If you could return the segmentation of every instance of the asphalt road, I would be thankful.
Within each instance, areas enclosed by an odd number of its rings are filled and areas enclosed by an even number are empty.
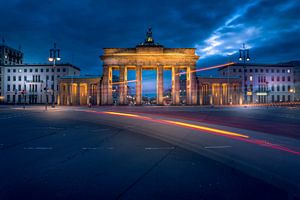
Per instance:
[[[150,135],[149,130],[153,130],[153,133],[158,134],[162,131],[179,132],[174,137],[179,137],[184,130],[178,127],[170,127],[164,124],[156,125],[138,118],[127,118],[123,116],[110,116],[88,111],[84,108],[66,108],[45,112],[39,107],[27,108],[25,111],[2,107],[0,111],[0,125],[1,129],[0,140],[0,199],[285,199],[289,197],[287,191],[279,188],[274,184],[256,177],[244,170],[240,170],[217,160],[179,144],[175,141]],[[101,112],[110,111],[115,108],[101,108]],[[222,150],[229,152],[225,146],[205,146],[209,147],[222,147]],[[294,155],[287,155],[291,159],[300,159]],[[194,134],[194,131],[190,130],[185,134]],[[277,150],[265,150],[272,153]],[[153,129],[146,130],[148,125]]]

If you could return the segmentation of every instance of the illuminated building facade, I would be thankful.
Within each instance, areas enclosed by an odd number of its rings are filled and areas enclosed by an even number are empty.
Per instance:
[[[22,64],[20,65],[9,65],[3,66],[3,70],[4,76],[3,75],[4,85],[4,92],[3,94],[5,103],[15,104],[22,103],[32,104],[51,103],[53,99],[51,94],[58,91],[58,85],[54,85],[60,77],[69,75],[78,76],[80,73],[80,69],[70,64],[57,64],[54,70],[53,65],[49,64]],[[53,71],[56,70],[56,72]]]
[[[87,104],[95,105],[99,105],[100,103],[100,89],[101,77],[95,76],[63,76],[59,81],[59,89],[58,104],[61,105],[89,105]]]
[[[143,70],[156,70],[157,74],[157,101],[156,99],[157,104],[162,105],[163,103],[163,95],[164,91],[163,84],[163,74],[164,70],[172,70],[172,104],[176,105],[180,104],[180,82],[179,71],[186,71],[186,104],[190,105],[197,104],[197,99],[196,74],[192,72],[196,67],[196,62],[200,56],[195,55],[195,48],[166,48],[154,42],[151,29],[149,29],[146,35],[146,38],[144,42],[139,44],[134,48],[104,48],[104,53],[101,57],[103,64],[103,77],[101,85],[101,105],[109,105],[113,104],[112,87],[112,78],[113,70],[119,70],[119,79],[121,84],[119,86],[119,104],[128,104],[127,99],[127,76],[128,70],[135,70],[136,76],[136,97],[135,97],[137,106],[142,104],[142,76]]]
[[[243,99],[242,90],[242,83],[240,78],[238,77],[226,77],[228,78],[220,77],[199,77],[197,78],[198,84],[199,102],[197,102],[201,105],[233,105],[242,104],[242,97]]]
[[[21,51],[8,46],[3,44],[0,45],[0,102],[3,103],[5,99],[4,94],[4,66],[9,65],[19,65],[23,63],[23,52]]]
[[[232,64],[234,65],[224,67],[219,69],[220,75],[225,78],[229,76],[229,77],[236,76],[240,77],[245,83],[245,90],[246,96],[245,103],[262,103],[285,102],[289,102],[294,101],[295,95],[294,71],[294,67],[292,65],[284,64],[246,64],[245,70],[243,64],[237,63]],[[245,71],[245,75],[243,78],[243,69]]]

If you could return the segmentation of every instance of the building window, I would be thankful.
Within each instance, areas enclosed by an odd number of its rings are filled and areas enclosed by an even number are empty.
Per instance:
[[[46,72],[49,72],[49,69],[47,67]]]
[[[9,74],[11,70],[9,69],[7,69],[7,71]]]
[[[51,71],[54,72],[54,68],[53,67]]]
[[[275,100],[274,95],[272,95],[272,102],[276,101]]]
[[[291,91],[291,86],[289,84],[287,87],[287,91]]]
[[[249,69],[249,72],[252,73],[253,71],[253,69]]]
[[[20,75],[19,77],[18,75],[18,81],[21,81],[22,80]]]
[[[289,75],[287,78],[288,81],[291,81],[291,79]]]
[[[244,69],[244,72],[247,72],[247,69]]]
[[[242,72],[241,68],[240,70],[239,68],[238,72]]]
[[[10,81],[10,76],[7,76],[7,81]]]
[[[281,101],[280,100],[280,95],[277,95],[277,102]]]
[[[285,71],[286,70],[282,69],[282,73],[285,73]]]
[[[16,89],[16,85],[13,85],[13,91],[17,90]]]
[[[274,69],[272,69],[271,72],[274,73]]]
[[[21,91],[21,85],[18,85],[18,91]]]
[[[34,70],[31,69],[28,71],[32,72]]]
[[[291,100],[291,96],[289,94],[288,96],[288,102],[292,101]]]
[[[285,89],[285,85],[282,86],[282,90],[284,93]]]
[[[282,95],[282,101],[285,102],[285,95]]]
[[[44,70],[42,69],[40,69],[40,71],[42,74]]]
[[[54,76],[52,74],[51,79],[53,82],[54,80]]]
[[[280,81],[280,77],[278,75],[277,80],[278,81]]]
[[[7,102],[10,102],[10,95],[7,95]]]
[[[11,90],[10,85],[7,85],[7,91],[9,92]]]
[[[262,69],[260,71],[262,74],[264,70]]]
[[[27,69],[24,69],[24,72],[27,72]]]
[[[66,72],[66,68],[63,68],[63,72]],[[235,70],[235,69],[234,69]],[[234,72],[235,72],[235,71]]]
[[[36,67],[35,72],[38,73],[38,69]]]
[[[285,81],[285,77],[283,75],[282,80],[283,81]]]
[[[16,81],[16,76],[13,76],[13,81]]]
[[[13,72],[16,73],[16,69],[13,69]]]
[[[60,72],[60,68],[57,68],[57,72]]]
[[[272,85],[271,88],[272,91],[274,91],[274,85]]]
[[[24,81],[27,81],[27,76],[24,76]]]
[[[258,71],[258,69],[255,69],[256,74]]]
[[[280,87],[281,86],[277,85],[277,91],[280,91]]]
[[[269,69],[266,69],[266,73],[269,73]]]
[[[274,76],[272,76],[271,79],[271,81],[274,81]]]
[[[249,79],[251,81],[253,81],[253,76],[250,76]]]
[[[47,80],[49,80],[49,76],[47,74],[46,79]]]

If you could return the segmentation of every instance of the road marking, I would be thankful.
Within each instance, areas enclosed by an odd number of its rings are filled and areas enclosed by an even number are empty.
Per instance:
[[[226,148],[230,148],[233,146],[227,146],[223,145],[225,146],[207,146],[203,148],[210,149],[215,149]]]
[[[52,147],[24,147],[24,150],[51,150],[54,148]]]
[[[176,148],[174,147],[145,147],[145,150],[160,150],[164,149],[162,150],[169,149],[167,150],[174,149]]]
[[[83,147],[82,150],[96,150],[98,148],[94,147]]]

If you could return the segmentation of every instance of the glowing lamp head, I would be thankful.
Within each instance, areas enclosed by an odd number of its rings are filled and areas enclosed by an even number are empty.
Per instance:
[[[248,61],[250,61],[250,58],[245,59]]]
[[[59,61],[62,59],[59,57],[57,57],[56,60]]]
[[[48,58],[49,62],[53,62],[54,60],[54,58],[50,57],[49,56],[49,60]]]
[[[239,61],[242,61],[242,58],[240,56]]]

